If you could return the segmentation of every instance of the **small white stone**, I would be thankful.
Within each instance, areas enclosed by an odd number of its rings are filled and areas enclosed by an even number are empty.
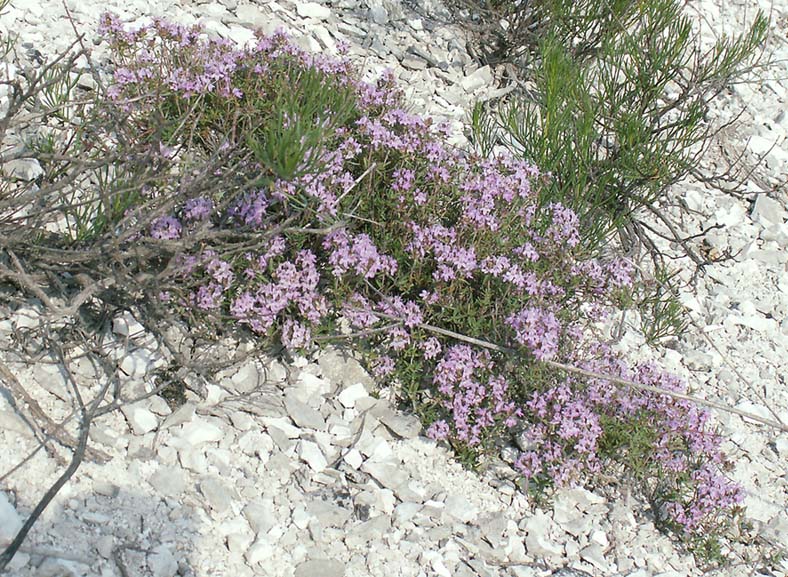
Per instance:
[[[197,418],[192,421],[183,425],[180,436],[183,440],[193,446],[198,446],[207,443],[219,441],[223,436],[223,432],[219,427],[201,419]]]
[[[325,456],[320,449],[317,444],[310,441],[301,440],[299,443],[299,457],[308,464],[310,468],[317,472],[321,471],[327,467],[328,463]]]
[[[392,454],[392,450],[390,445],[384,438],[375,437],[373,442],[367,447],[368,458],[374,462],[382,462],[387,460]]]
[[[267,533],[273,527],[276,519],[274,510],[273,501],[269,500],[260,502],[252,502],[246,505],[243,510],[243,515],[246,519],[255,535],[259,536]]]
[[[460,83],[461,87],[468,93],[472,93],[483,87],[490,86],[493,81],[493,77],[491,69],[489,65],[485,65],[463,79]]]
[[[22,526],[23,522],[16,510],[7,497],[6,493],[0,491],[0,542],[5,541],[9,541],[14,538],[16,534]]]
[[[303,402],[309,404],[311,400],[317,397],[324,397],[332,392],[332,387],[330,382],[315,375],[307,372],[302,371],[299,375],[292,392]]]
[[[415,19],[409,19],[408,18],[407,23],[413,30],[417,31],[421,31],[424,29],[422,20],[417,18]]]
[[[143,435],[158,428],[158,418],[149,409],[139,406],[133,407],[122,407],[122,411],[128,420],[133,430],[134,434],[139,435]]]
[[[307,528],[311,519],[314,518],[307,511],[303,505],[298,505],[294,510],[291,516],[293,523],[297,527],[302,530]]]
[[[774,242],[779,246],[783,248],[788,248],[788,223],[776,223],[766,227],[760,234],[760,238],[765,241],[770,241]]]
[[[752,211],[752,219],[766,227],[776,224],[782,224],[788,216],[785,206],[782,202],[771,198],[764,193],[760,193],[756,198]]]
[[[373,22],[379,25],[383,26],[387,24],[389,20],[389,15],[387,10],[383,6],[375,5],[370,7],[369,11],[369,15]]]
[[[525,524],[525,530],[527,531],[526,542],[527,551],[529,556],[540,558],[545,557],[561,557],[563,554],[563,548],[551,538],[551,528],[554,523],[543,511],[537,510],[532,516],[528,518]]]
[[[394,520],[400,525],[410,520],[422,509],[422,505],[418,503],[404,502],[396,506],[394,510]]]
[[[238,554],[242,554],[247,551],[253,540],[252,536],[246,533],[231,533],[227,535],[227,547],[230,552]]]
[[[329,31],[323,25],[319,25],[312,28],[312,33],[316,38],[325,48],[328,53],[335,55],[338,53],[336,43]]]
[[[607,536],[605,532],[600,530],[597,530],[591,533],[590,540],[600,545],[603,549],[609,547],[609,541]]]
[[[346,408],[353,408],[359,399],[368,397],[369,395],[364,385],[359,382],[344,389],[337,397],[340,403]]]
[[[470,522],[476,518],[478,514],[478,510],[466,497],[458,495],[450,495],[446,500],[444,504],[446,513],[464,523]]]
[[[139,323],[129,311],[125,311],[123,314],[113,319],[113,332],[118,335],[126,337],[134,337],[141,336],[145,330],[143,325]]]
[[[299,437],[302,430],[292,424],[289,419],[282,417],[264,417],[262,420],[265,425],[279,430],[289,439],[294,439]]]
[[[38,178],[44,174],[44,170],[36,159],[29,158],[22,158],[9,161],[0,166],[1,171],[15,178],[29,182]]]
[[[16,328],[35,328],[39,326],[41,313],[36,307],[31,307],[23,306],[16,310],[12,318]]]
[[[250,565],[254,565],[265,562],[273,556],[275,549],[269,540],[264,537],[258,537],[254,544],[253,544],[246,550],[245,558]]]
[[[309,2],[305,3],[299,4],[296,7],[298,15],[303,18],[314,18],[322,20],[328,19],[331,15],[331,11],[329,8],[314,2]]]
[[[361,454],[357,449],[353,448],[346,452],[343,458],[346,463],[354,469],[358,470],[361,466],[363,464],[364,460]]]
[[[155,577],[172,577],[178,572],[178,564],[177,560],[167,545],[162,544],[155,548],[152,553],[148,555],[147,560],[148,566],[151,571],[151,575]]]
[[[126,376],[133,378],[139,378],[144,377],[153,370],[155,369],[158,364],[161,364],[162,360],[158,358],[150,351],[139,348],[125,355],[121,361],[120,368]]]

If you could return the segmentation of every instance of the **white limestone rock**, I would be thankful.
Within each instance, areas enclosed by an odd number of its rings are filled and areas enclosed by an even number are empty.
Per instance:
[[[373,380],[356,358],[333,347],[321,352],[317,362],[323,378],[338,387],[345,389],[354,385],[361,384],[368,392],[374,385]]]
[[[276,517],[272,500],[263,500],[261,501],[254,501],[247,504],[243,509],[242,513],[253,531],[258,537],[267,533],[276,523]]]
[[[318,472],[322,471],[327,467],[328,462],[325,456],[316,443],[310,441],[302,440],[299,442],[298,449],[299,457],[305,462],[306,462],[313,471]]]
[[[321,558],[322,559],[311,559],[298,565],[295,571],[294,577],[345,577],[345,565],[338,560]]]
[[[326,422],[320,413],[306,404],[302,402],[292,394],[285,395],[284,404],[289,416],[298,427],[322,431],[326,430]]]
[[[276,551],[275,546],[264,536],[258,536],[257,540],[248,548],[244,556],[249,565],[254,566],[260,564],[264,564],[272,558]]]
[[[153,550],[147,557],[147,563],[152,577],[174,577],[178,571],[178,564],[177,559],[172,550],[172,546],[167,544],[161,544],[153,549]]]
[[[460,83],[461,86],[466,93],[473,93],[481,88],[491,86],[494,78],[493,77],[492,71],[489,65],[485,65],[464,78]]]
[[[182,469],[177,467],[160,467],[157,471],[152,474],[148,480],[152,487],[163,496],[174,498],[178,498],[186,490],[187,486],[186,475]]]
[[[144,435],[156,429],[159,425],[159,421],[158,417],[141,403],[137,403],[133,405],[122,406],[121,410],[131,427],[134,434],[139,436]]]
[[[412,415],[405,415],[387,408],[378,415],[379,420],[390,430],[399,437],[406,439],[416,438],[421,431],[422,427],[420,420],[416,417]]]
[[[232,490],[219,478],[214,476],[209,476],[202,479],[199,484],[199,489],[212,509],[220,514],[225,513],[230,511],[233,501],[236,496]]]
[[[186,442],[189,445],[195,447],[210,443],[217,442],[222,439],[225,433],[221,428],[214,424],[198,417],[191,421],[184,424],[180,432],[179,438]]]
[[[123,356],[119,367],[128,378],[145,378],[154,370],[164,364],[163,359],[155,352],[141,347],[127,353]]]
[[[554,539],[553,535],[559,531],[550,517],[541,510],[537,510],[534,515],[524,521],[524,529],[527,533],[525,541],[528,555],[532,557],[541,558],[548,558],[555,561],[563,556],[563,548],[561,544]]]
[[[34,181],[45,173],[38,160],[31,158],[22,158],[8,161],[0,165],[0,169],[4,174],[14,178],[28,182]]]
[[[22,526],[23,520],[14,507],[5,492],[0,491],[0,543],[11,541]]]
[[[130,337],[136,337],[144,334],[145,330],[144,326],[138,322],[132,313],[128,311],[124,311],[121,315],[113,319],[113,332],[119,336]]]
[[[322,20],[327,20],[331,15],[331,9],[315,2],[307,2],[305,3],[300,3],[296,4],[296,9],[299,16],[303,18],[312,18]]]
[[[757,196],[752,209],[752,219],[766,227],[776,224],[781,224],[785,222],[788,217],[788,213],[784,203],[769,197],[766,193],[762,193]]]
[[[468,523],[474,520],[478,514],[478,509],[465,496],[457,495],[449,495],[444,503],[446,514],[447,514],[463,523]]]

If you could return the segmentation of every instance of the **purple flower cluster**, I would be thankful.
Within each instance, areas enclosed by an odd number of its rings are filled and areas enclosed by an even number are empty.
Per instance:
[[[707,530],[709,525],[720,521],[724,523],[725,519],[719,519],[720,514],[725,511],[737,507],[742,503],[744,496],[741,487],[722,476],[714,467],[707,463],[701,465],[691,473],[692,486],[691,493],[681,500],[672,500],[664,504],[664,513],[685,532],[689,534],[696,533]]]
[[[554,358],[558,352],[561,324],[553,313],[534,306],[530,306],[507,318],[506,322],[515,332],[516,341],[530,350],[537,359],[542,360]]]
[[[538,172],[535,168],[524,162],[507,157],[501,159],[489,159],[478,164],[479,171],[471,175],[461,186],[464,218],[473,226],[498,231],[507,215],[505,208],[512,204],[515,198],[528,199],[532,196],[530,181]],[[504,166],[506,170],[500,170]]]
[[[435,421],[427,431],[428,436],[437,440],[445,439],[451,436],[473,448],[489,439],[494,430],[502,426],[509,428],[514,426],[522,411],[509,398],[509,383],[503,376],[490,373],[493,364],[488,353],[477,351],[467,345],[456,345],[447,349],[436,366],[433,379],[439,393],[442,406],[448,411],[449,418]]]
[[[380,274],[395,275],[397,268],[397,263],[394,258],[382,255],[377,248],[369,235],[365,234],[352,235],[344,229],[339,229],[327,235],[322,246],[329,251],[328,262],[333,268],[333,274],[338,277],[352,270],[358,275],[366,279],[370,279]]]
[[[235,297],[230,304],[230,313],[239,323],[248,325],[253,331],[265,335],[279,319],[284,320],[285,313],[295,314],[316,326],[328,312],[327,299],[318,290],[320,275],[316,265],[317,261],[316,257],[311,251],[299,251],[294,262],[284,261],[277,266],[274,272],[272,281],[248,287]],[[293,342],[301,342],[307,337],[303,326],[290,324],[287,338]]]
[[[546,475],[558,484],[566,484],[578,480],[580,476],[600,469],[600,464],[596,451],[598,440],[602,433],[599,418],[585,396],[564,382],[544,392],[535,392],[526,404],[525,419],[530,423],[526,435],[530,446],[517,459],[514,466],[527,478]]]
[[[419,258],[423,258],[428,255],[436,261],[436,267],[432,277],[437,281],[449,282],[457,278],[469,278],[478,267],[478,262],[475,248],[458,246],[457,231],[452,227],[445,227],[441,225],[426,227],[411,223],[412,237],[406,249]]]
[[[265,225],[264,221],[270,202],[264,191],[255,191],[247,193],[230,208],[229,215],[240,224],[253,228],[261,228]]]
[[[199,222],[209,219],[214,209],[214,204],[211,199],[203,197],[196,198],[187,200],[184,204],[183,211],[183,217],[185,221]]]
[[[547,231],[547,237],[557,243],[565,243],[572,248],[580,242],[579,225],[579,220],[576,214],[570,209],[565,207],[559,203],[550,203],[547,208],[551,211],[551,223]]]
[[[651,499],[663,503],[663,512],[687,534],[697,534],[713,530],[719,519],[742,501],[741,488],[728,480],[722,472],[725,459],[720,447],[722,439],[709,426],[710,413],[693,403],[662,394],[649,393],[616,386],[605,380],[587,379],[581,389],[589,407],[598,415],[622,423],[632,422],[654,426],[655,442],[648,455],[652,471],[661,471],[661,480]],[[612,353],[606,345],[595,345],[586,353],[595,360],[576,360],[577,365],[594,372],[611,375],[676,392],[685,392],[686,386],[674,375],[661,370],[652,364],[643,364],[630,368]],[[627,451],[629,447],[623,446],[618,450]]]
[[[194,260],[186,274],[190,274],[197,263],[201,264],[205,274],[204,284],[200,285],[193,294],[191,300],[193,305],[200,310],[208,311],[217,309],[222,305],[225,294],[235,279],[231,264],[217,257],[215,251],[207,250],[201,254],[199,259]]]
[[[182,228],[181,222],[177,218],[170,216],[164,216],[156,219],[151,223],[150,230],[151,237],[163,240],[175,240],[181,238]]]

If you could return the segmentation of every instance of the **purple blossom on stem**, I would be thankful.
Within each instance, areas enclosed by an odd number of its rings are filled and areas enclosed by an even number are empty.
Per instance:
[[[515,338],[517,342],[527,347],[537,359],[541,360],[553,358],[557,354],[561,329],[560,323],[553,313],[537,307],[528,306],[518,313],[510,316],[506,321],[509,326],[515,330]]]
[[[184,204],[183,213],[184,220],[194,222],[207,220],[210,216],[214,208],[214,203],[210,198],[200,197],[187,200]]]
[[[397,269],[397,263],[395,259],[381,254],[370,237],[365,234],[351,235],[344,229],[340,229],[328,234],[323,243],[324,248],[330,251],[328,262],[333,266],[333,274],[338,277],[351,270],[364,278],[371,279],[381,273],[391,275],[395,274]]]
[[[170,216],[163,216],[156,219],[151,223],[150,230],[151,237],[163,240],[175,240],[181,238],[182,226],[177,218]]]
[[[466,345],[455,345],[446,350],[435,368],[433,380],[441,396],[441,403],[451,418],[444,422],[450,427],[452,436],[472,447],[481,444],[498,425],[513,426],[516,418],[521,414],[514,402],[509,399],[509,384],[501,375],[489,375],[488,371],[494,366],[487,352],[479,352]],[[444,439],[449,433],[443,425],[437,425],[434,434],[440,434]]]

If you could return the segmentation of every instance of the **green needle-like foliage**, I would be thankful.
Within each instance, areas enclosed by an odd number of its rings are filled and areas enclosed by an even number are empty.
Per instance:
[[[498,35],[496,58],[514,63],[520,79],[531,83],[535,90],[519,94],[495,108],[478,105],[471,116],[473,139],[481,153],[488,154],[499,143],[550,172],[554,180],[543,193],[545,202],[559,201],[573,208],[581,217],[585,245],[594,250],[609,242],[611,232],[625,233],[636,209],[652,205],[695,166],[713,131],[705,119],[708,101],[752,66],[767,32],[768,21],[760,12],[746,34],[732,38],[722,37],[712,49],[702,54],[692,30],[692,23],[675,0],[624,1],[586,0],[579,2],[540,0],[532,3],[456,1],[487,22],[507,22],[506,30],[491,25]]]

